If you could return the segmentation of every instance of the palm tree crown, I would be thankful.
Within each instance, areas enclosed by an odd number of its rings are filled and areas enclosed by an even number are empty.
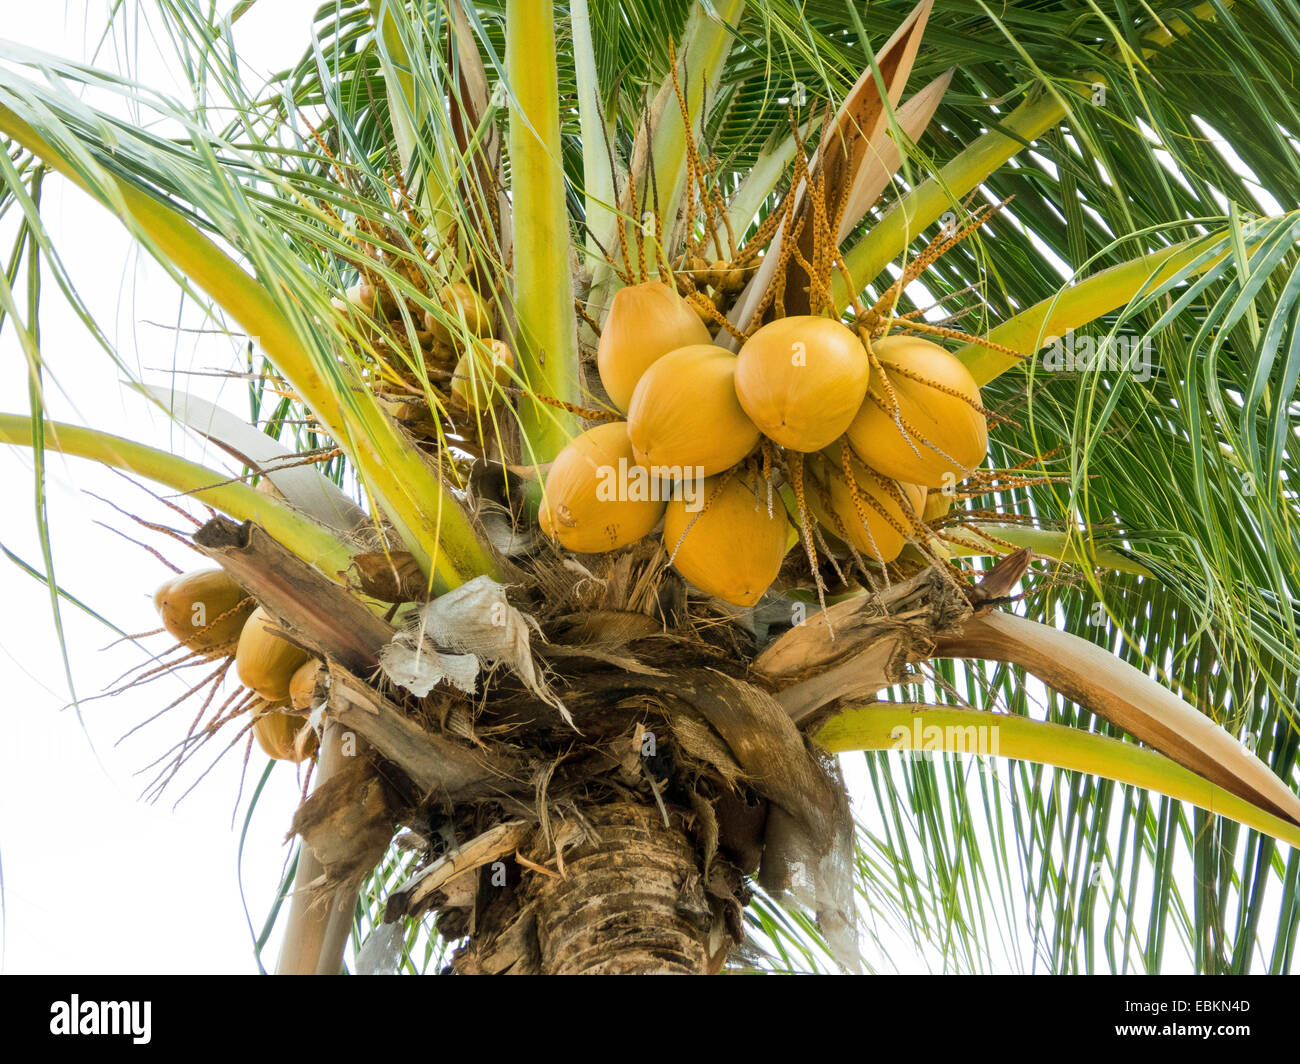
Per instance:
[[[313,911],[295,894],[282,969],[336,968],[349,932],[366,968],[400,939],[405,969],[550,970],[672,968],[886,966],[904,941],[958,971],[1034,961],[1054,970],[1159,970],[1171,930],[1200,972],[1289,971],[1300,921],[1296,398],[1300,366],[1300,118],[1295,109],[1300,20],[1292,3],[1252,0],[1149,10],[1107,3],[823,2],[332,0],[319,9],[300,62],[263,84],[247,81],[231,32],[246,11],[166,0],[150,16],[191,80],[188,100],[9,42],[0,51],[0,210],[14,243],[0,286],[0,326],[16,336],[31,378],[29,409],[0,414],[0,442],[33,448],[41,529],[46,451],[83,455],[167,486],[220,514],[187,537],[220,568],[231,594],[195,651],[221,665],[196,697],[208,702],[160,784],[199,746],[246,732],[277,758],[315,763],[316,787],[297,815],[298,876],[346,905]],[[43,185],[69,180],[114,213],[222,327],[247,336],[251,422],[138,374],[87,313],[88,336],[140,392],[232,455],[237,477],[43,414],[43,389],[62,365],[39,341],[42,274],[77,302],[41,211]],[[640,463],[693,408],[680,440],[719,439],[697,514],[676,497],[580,509],[587,461]],[[764,335],[829,351],[829,328],[861,366],[819,384],[806,434],[789,429],[798,387],[757,367]],[[628,884],[588,888],[630,861],[663,941],[610,947],[583,912],[624,910]],[[253,607],[288,638],[283,677],[254,683]],[[624,355],[675,312],[678,330],[630,373]],[[936,344],[948,373],[941,388],[905,359]],[[61,605],[47,536],[39,565],[57,622]],[[990,726],[1002,761],[961,756]],[[618,320],[643,288],[669,308]],[[835,753],[860,786],[853,822]],[[956,455],[969,420],[979,456]],[[488,892],[497,864],[512,887]]]

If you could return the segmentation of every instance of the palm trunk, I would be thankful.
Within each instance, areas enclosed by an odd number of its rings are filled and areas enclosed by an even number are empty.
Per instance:
[[[277,975],[332,975],[340,973],[348,935],[358,894],[355,889],[341,891],[326,904],[315,903],[309,884],[324,874],[324,868],[305,843],[301,845],[287,927],[277,966]],[[316,778],[318,787],[332,776],[342,765],[340,741],[343,728],[335,723],[325,728]]]
[[[584,811],[594,835],[566,852],[559,872],[551,875],[523,868],[523,877],[504,887],[493,887],[491,870],[484,870],[477,925],[452,967],[461,973],[555,974],[702,974],[717,967],[710,962],[709,935],[713,920],[695,850],[676,815],[668,827],[659,808],[620,801]]]
[[[567,875],[562,878],[538,877],[534,894],[542,971],[549,974],[700,974],[706,967],[705,941],[711,922],[694,850],[681,828],[666,826],[657,808],[619,803],[592,812],[591,819],[600,841],[586,843],[565,860]]]

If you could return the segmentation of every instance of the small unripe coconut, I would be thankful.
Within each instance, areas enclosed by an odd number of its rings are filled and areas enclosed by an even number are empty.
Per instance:
[[[296,669],[290,680],[289,689],[289,702],[295,709],[304,710],[313,708],[316,703],[316,683],[322,663],[319,659],[312,658]]]
[[[717,268],[722,263],[711,263],[694,272],[693,277],[694,282],[699,290],[716,287],[719,282]]]
[[[257,605],[238,584],[222,569],[209,569],[182,574],[162,584],[154,593],[154,604],[167,631],[189,650],[211,657],[225,656],[233,651],[245,624]]]
[[[308,725],[305,719],[272,709],[267,709],[259,713],[254,719],[252,731],[263,752],[274,759],[299,763],[310,757],[316,750],[318,742],[315,732]]]
[[[828,530],[851,543],[866,559],[885,564],[897,558],[923,509],[927,489],[915,484],[891,481],[873,474],[854,457],[850,457],[854,476],[852,489],[844,473],[840,448],[844,445],[837,441],[818,458],[824,459],[810,464],[812,474],[828,491],[831,513],[826,512],[823,494],[812,484],[807,492],[810,508]]]
[[[347,305],[371,314],[375,308],[377,291],[373,286],[364,280],[349,287],[345,293],[345,301]]]
[[[504,394],[500,389],[512,384],[512,372],[516,367],[515,357],[510,347],[501,340],[474,341],[469,351],[458,360],[452,379],[451,390],[471,412],[482,415],[504,398]]]
[[[745,271],[741,268],[724,261],[715,261],[710,268],[713,286],[722,293],[734,294],[743,289],[746,279]]]
[[[736,356],[723,348],[711,345],[691,345],[666,354],[651,365],[636,386],[628,411],[628,432],[638,463],[661,476],[709,476],[729,469],[753,451],[761,437],[758,429],[744,412],[736,396],[734,384]],[[673,468],[681,473],[666,473]]]
[[[738,606],[751,606],[759,600],[777,576],[790,543],[787,513],[779,495],[774,492],[769,514],[766,485],[761,479],[737,472],[718,492],[722,477],[705,479],[698,493],[697,504],[705,508],[692,511],[684,499],[675,499],[668,504],[662,540],[676,570],[696,588]]]
[[[874,343],[874,352],[894,392],[907,437],[888,411],[888,396],[880,382],[873,381],[868,396],[847,430],[849,442],[866,463],[889,477],[937,488],[963,480],[983,459],[987,450],[987,420],[979,408],[979,388],[969,371],[954,355],[925,340],[903,335],[887,337]]]
[[[289,698],[291,680],[295,672],[310,656],[306,651],[287,641],[282,630],[262,608],[258,606],[247,620],[239,637],[236,655],[236,670],[241,683],[270,702],[283,702]]]
[[[686,278],[697,289],[706,287],[710,281],[711,264],[703,258],[697,255],[684,255],[677,268],[674,278],[681,282],[680,287],[685,288]]]
[[[782,446],[799,452],[820,451],[843,433],[860,408],[867,389],[869,370],[868,354],[855,333],[841,322],[815,316],[793,316],[778,319],[757,330],[741,347],[736,370],[736,390],[741,405],[760,431]]]
[[[546,478],[539,519],[543,532],[570,550],[580,553],[604,553],[635,542],[653,530],[665,510],[663,486],[637,465],[625,422],[600,424],[580,435],[564,448],[552,464]]]
[[[637,382],[652,363],[670,351],[681,347],[711,343],[712,337],[692,306],[667,284],[659,281],[648,281],[641,284],[625,287],[615,294],[600,334],[597,358],[601,381],[612,403],[621,411],[627,411]]]
[[[490,335],[492,324],[491,313],[487,305],[474,289],[462,281],[445,286],[439,293],[439,302],[446,316],[454,320],[463,318],[467,329],[473,336],[482,337]],[[453,330],[431,312],[426,312],[424,320],[426,329],[432,334],[436,342],[449,345],[453,345]],[[455,335],[460,335],[458,328]]]

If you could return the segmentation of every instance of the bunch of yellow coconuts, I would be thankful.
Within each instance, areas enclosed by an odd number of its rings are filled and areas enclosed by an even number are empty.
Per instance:
[[[285,633],[223,569],[208,569],[181,574],[158,587],[153,600],[166,630],[188,650],[211,660],[234,655],[237,674],[242,684],[261,698],[253,707],[253,733],[263,751],[274,759],[301,762],[316,752],[316,735],[303,718],[283,712],[288,706],[304,710],[312,705],[318,661],[285,638]]]
[[[785,507],[750,466],[734,470],[760,448],[761,439],[803,457],[806,506],[832,542],[851,544],[865,559],[882,565],[895,560],[923,516],[928,489],[955,485],[983,460],[987,447],[987,425],[975,379],[958,359],[934,343],[908,335],[886,336],[871,345],[885,380],[873,378],[869,354],[853,328],[818,315],[782,317],[756,330],[735,354],[717,345],[687,300],[663,282],[653,280],[619,290],[612,302],[598,346],[598,368],[606,393],[627,420],[600,424],[577,437],[555,458],[545,482],[540,518],[545,533],[578,554],[606,552],[634,543],[663,524],[662,540],[677,571],[698,589],[741,607],[755,604],[777,577],[785,554],[795,541]]]

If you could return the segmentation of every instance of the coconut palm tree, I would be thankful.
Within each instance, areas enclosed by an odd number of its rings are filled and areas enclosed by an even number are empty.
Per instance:
[[[247,84],[229,31],[248,9],[162,0],[148,13],[194,87],[182,102],[105,71],[5,43],[0,81],[0,208],[15,236],[0,288],[0,319],[28,357],[29,409],[0,415],[0,441],[34,451],[39,510],[47,452],[98,460],[181,494],[216,514],[184,535],[238,589],[234,599],[148,670],[212,659],[197,718],[160,782],[200,749],[262,747],[313,766],[311,792],[297,812],[281,972],[338,972],[350,937],[361,967],[556,974],[850,967],[913,947],[956,971],[990,966],[997,951],[1055,970],[1158,970],[1172,930],[1201,972],[1288,971],[1300,923],[1296,388],[1300,367],[1300,118],[1295,109],[1300,23],[1294,3],[1263,0],[1152,8],[1068,0],[1031,4],[577,0],[330,0],[319,9],[300,63],[265,84]],[[859,447],[783,440],[774,428],[675,526],[674,505],[619,496],[595,517],[557,486],[603,425],[627,444],[613,371],[663,316],[617,322],[619,295],[657,281],[712,344],[754,364],[764,327],[819,318],[861,347],[862,387],[833,374],[813,390],[810,436],[841,437],[836,405],[878,406],[900,462],[934,453],[958,471],[908,497]],[[72,291],[42,214],[42,185],[57,178],[80,187],[116,216],[220,327],[248,337],[252,423],[136,373],[87,313],[88,336],[148,398],[233,456],[235,477],[129,440],[43,417],[42,383],[64,357],[39,343],[41,276]],[[262,690],[245,624],[234,671],[219,626],[258,606],[290,652],[294,688]],[[903,337],[942,346],[947,386],[885,358]],[[987,462],[956,460],[942,434],[973,415],[989,423]],[[654,403],[715,416],[691,378],[663,374]],[[749,566],[754,514],[779,526],[777,560],[760,581]],[[866,762],[855,823],[840,772],[844,754]],[[918,383],[937,404],[929,439],[906,398]],[[55,584],[48,542],[40,564],[56,619],[71,598]],[[754,501],[719,523],[727,489],[738,484]],[[596,552],[573,531],[594,523],[616,549]],[[764,376],[771,403],[794,403],[797,389]]]

